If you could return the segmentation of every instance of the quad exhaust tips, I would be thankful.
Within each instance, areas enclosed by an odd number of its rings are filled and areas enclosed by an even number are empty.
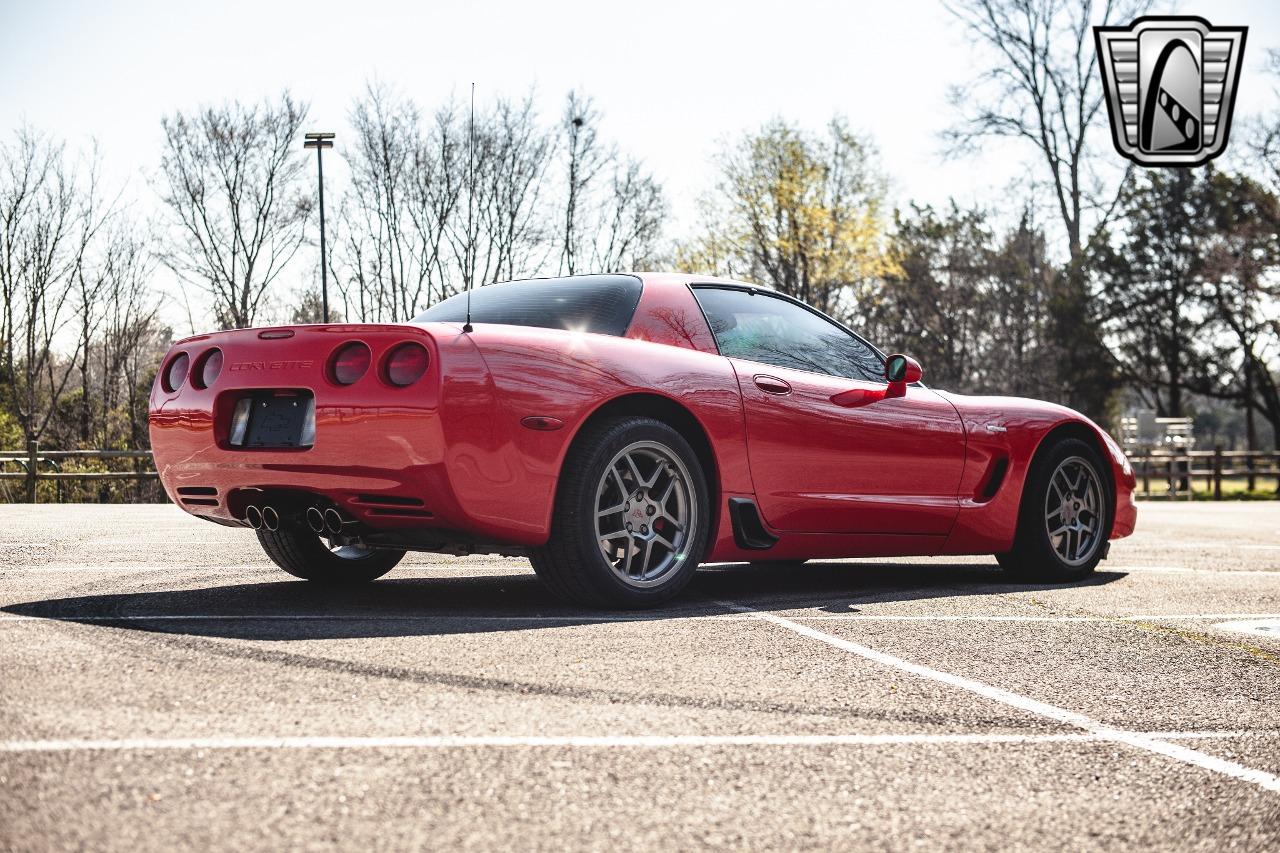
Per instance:
[[[351,527],[358,524],[357,520],[347,518],[338,510],[334,508],[322,509],[313,505],[307,508],[304,515],[307,526],[315,533],[321,535],[339,535]],[[251,504],[245,508],[244,521],[255,530],[265,530],[272,532],[278,531],[282,522],[279,513],[273,506],[260,506]]]
[[[250,504],[245,511],[245,520],[253,530],[266,530],[270,532],[278,531],[280,524],[280,518],[276,509],[270,506],[260,507]]]

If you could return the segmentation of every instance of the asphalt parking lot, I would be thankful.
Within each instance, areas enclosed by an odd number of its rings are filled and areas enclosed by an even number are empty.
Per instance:
[[[644,614],[584,613],[553,601],[520,559],[412,556],[383,581],[355,590],[321,590],[291,579],[267,562],[250,534],[191,520],[173,507],[5,506],[0,515],[0,849],[359,848],[681,849],[728,846],[797,848],[1277,849],[1280,845],[1280,503],[1264,504],[1145,504],[1135,537],[1116,543],[1094,580],[1062,587],[1009,585],[991,560],[850,561],[787,570],[708,566],[676,605]]]

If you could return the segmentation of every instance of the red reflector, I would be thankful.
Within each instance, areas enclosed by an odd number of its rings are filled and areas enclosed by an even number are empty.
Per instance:
[[[371,360],[371,353],[367,345],[360,342],[352,342],[342,346],[335,352],[331,365],[332,378],[338,383],[344,385],[352,384],[362,377],[367,371]]]
[[[397,347],[389,354],[386,364],[386,378],[391,384],[403,387],[418,381],[426,372],[429,362],[429,352],[422,346],[416,343],[406,343]]]
[[[220,349],[214,348],[203,358],[200,370],[200,384],[202,388],[210,388],[218,377],[223,366],[223,355]]]
[[[189,367],[189,356],[184,352],[175,357],[170,363],[165,374],[164,386],[167,391],[172,392],[176,391],[182,386],[186,379]]]

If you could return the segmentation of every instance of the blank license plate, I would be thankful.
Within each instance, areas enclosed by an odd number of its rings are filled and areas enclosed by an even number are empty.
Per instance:
[[[246,438],[243,447],[271,447],[286,448],[302,446],[303,427],[313,402],[313,396],[300,394],[281,396],[268,392],[253,395]]]

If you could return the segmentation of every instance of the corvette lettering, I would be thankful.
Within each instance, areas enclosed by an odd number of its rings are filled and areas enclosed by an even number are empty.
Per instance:
[[[303,369],[312,368],[314,360],[282,360],[280,361],[257,361],[233,362],[230,366],[230,371],[263,370],[292,369]]]

